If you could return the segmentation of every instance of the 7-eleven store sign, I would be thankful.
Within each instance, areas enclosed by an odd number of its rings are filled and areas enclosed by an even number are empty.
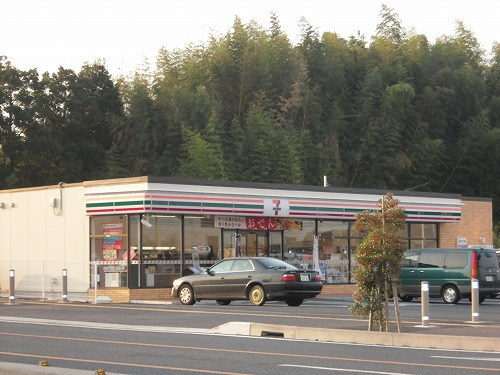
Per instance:
[[[282,199],[265,199],[264,202],[264,212],[265,216],[276,217],[289,217],[289,201]]]

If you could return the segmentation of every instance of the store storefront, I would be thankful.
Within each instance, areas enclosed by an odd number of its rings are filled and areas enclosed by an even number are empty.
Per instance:
[[[268,189],[267,184],[245,184],[220,187],[215,194],[212,186],[168,184],[149,186],[147,191],[106,192],[89,189],[86,195],[86,209],[90,219],[91,258],[96,266],[93,272],[100,287],[154,288],[171,286],[174,279],[191,272],[193,267],[207,267],[224,258],[236,256],[262,256],[282,259],[301,268],[310,269],[314,268],[313,249],[316,241],[318,248],[318,262],[325,284],[353,284],[353,271],[356,267],[355,256],[357,246],[362,242],[365,234],[356,232],[353,228],[356,213],[365,210],[376,209],[377,200],[383,196],[366,191],[353,194],[353,190],[324,193],[325,187],[299,191]],[[439,247],[438,224],[442,222],[459,222],[461,218],[461,200],[453,196],[418,197],[414,195],[398,197],[408,216],[407,228],[400,232],[406,248]]]

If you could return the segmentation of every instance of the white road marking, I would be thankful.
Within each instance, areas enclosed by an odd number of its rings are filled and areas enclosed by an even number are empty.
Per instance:
[[[469,360],[472,361],[487,361],[500,362],[500,358],[494,358],[474,357],[463,357],[443,356],[431,356],[431,358],[451,359]]]
[[[314,369],[332,371],[352,372],[357,373],[365,373],[383,375],[410,375],[412,374],[401,373],[383,372],[354,369],[336,368],[323,367],[311,366],[299,365],[285,364],[281,364],[278,366],[287,367],[293,367],[310,369]]]

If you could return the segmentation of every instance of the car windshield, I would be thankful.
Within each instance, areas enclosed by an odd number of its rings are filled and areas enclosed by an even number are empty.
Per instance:
[[[297,270],[297,268],[281,260],[273,258],[261,257],[263,258],[258,258],[258,262],[259,262],[269,269],[280,269]]]

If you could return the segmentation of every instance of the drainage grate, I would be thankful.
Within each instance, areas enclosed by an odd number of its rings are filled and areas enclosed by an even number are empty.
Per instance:
[[[279,337],[284,338],[284,333],[282,332],[276,332],[266,331],[262,331],[261,333],[261,337],[268,336],[275,337]]]

